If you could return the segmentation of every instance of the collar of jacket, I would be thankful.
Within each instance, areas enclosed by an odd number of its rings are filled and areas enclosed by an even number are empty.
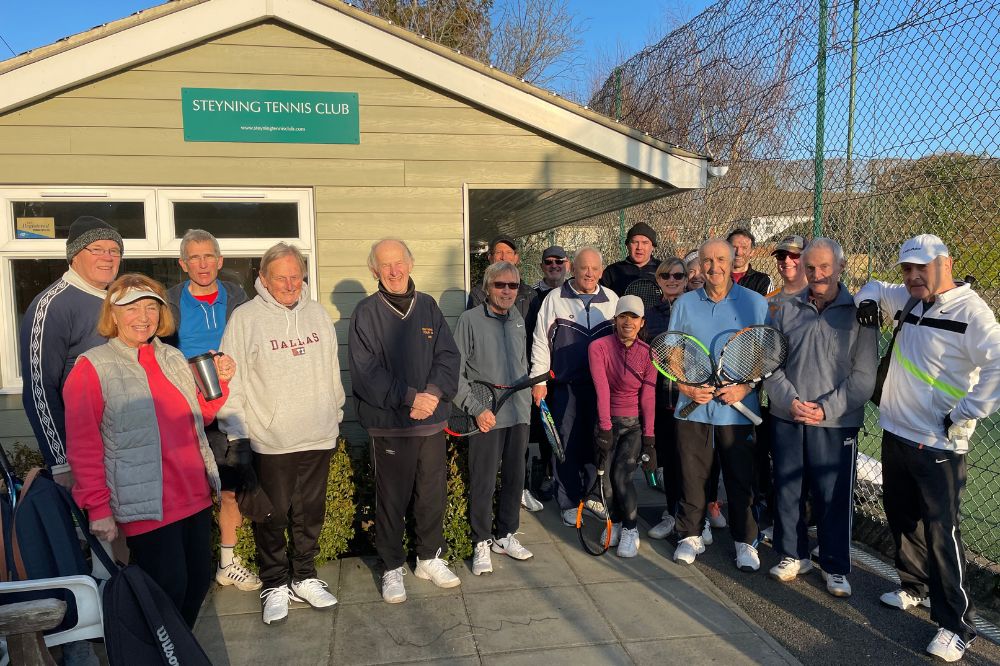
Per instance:
[[[575,279],[568,279],[563,284],[560,295],[564,298],[579,298],[583,292],[577,291],[573,285],[575,284]],[[595,293],[586,295],[592,296],[591,303],[609,302],[610,300],[607,295],[606,291],[599,283]]]
[[[506,313],[502,315],[493,312],[489,306],[489,302],[485,301],[482,305],[483,310],[487,318],[493,318],[505,323],[510,319],[510,308]]]
[[[854,299],[846,286],[843,282],[838,282],[838,293],[834,300],[829,303],[825,309],[833,307],[854,306]],[[811,299],[811,291],[808,287],[793,295],[792,299],[801,307],[808,307],[817,310]]]

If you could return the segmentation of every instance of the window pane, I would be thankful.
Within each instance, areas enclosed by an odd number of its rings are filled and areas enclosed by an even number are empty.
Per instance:
[[[140,201],[136,202],[80,201],[73,202],[61,201],[12,201],[16,238],[27,238],[52,237],[59,239],[67,238],[70,225],[77,218],[84,215],[98,217],[117,229],[123,238],[145,239],[144,203]],[[26,227],[33,227],[32,222],[38,223],[39,219],[54,221],[54,237],[46,234],[32,235],[21,231],[19,222],[24,221]]]
[[[65,259],[11,259],[15,295],[16,324],[19,331],[25,313],[32,300],[47,287],[61,277],[67,271],[67,263]],[[175,258],[123,258],[120,273],[139,272],[154,278],[169,288],[187,279],[187,275],[181,270]],[[226,257],[224,267],[220,274],[221,279],[241,284],[250,298],[256,295],[253,285],[259,271],[260,259],[254,258]],[[15,344],[19,344],[19,336],[15,336]]]
[[[297,202],[177,202],[173,204],[174,214],[175,238],[181,238],[188,229],[204,229],[219,238],[299,238]]]

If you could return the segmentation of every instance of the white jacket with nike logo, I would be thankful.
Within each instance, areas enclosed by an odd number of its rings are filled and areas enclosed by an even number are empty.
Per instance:
[[[1000,407],[1000,326],[987,303],[966,284],[937,295],[935,302],[927,309],[921,302],[915,306],[897,336],[882,394],[880,410],[880,426],[900,437],[930,447],[962,453],[969,451],[967,441],[956,445],[945,436],[944,416],[950,414],[953,421],[987,418]],[[870,280],[855,296],[856,304],[868,299],[877,302],[883,312],[892,313],[894,326],[910,296],[905,286]]]

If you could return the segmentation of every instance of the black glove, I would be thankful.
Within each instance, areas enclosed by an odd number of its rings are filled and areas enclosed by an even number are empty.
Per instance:
[[[859,324],[866,327],[876,327],[881,325],[881,314],[878,304],[873,300],[864,300],[857,306],[856,319]]]
[[[657,468],[657,460],[655,446],[655,437],[643,436],[642,441],[643,446],[641,454],[642,466],[643,471],[647,473],[655,472]]]
[[[253,457],[249,439],[244,438],[231,441],[227,450],[225,463],[235,468],[238,475],[237,490],[247,493],[252,492],[258,488],[258,480],[252,465]]]
[[[595,445],[597,450],[606,454],[611,451],[613,444],[612,430],[599,430],[595,437]]]

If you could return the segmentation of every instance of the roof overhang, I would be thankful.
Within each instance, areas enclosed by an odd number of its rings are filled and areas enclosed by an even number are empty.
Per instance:
[[[706,187],[709,174],[707,157],[672,146],[446,48],[336,0],[176,0],[0,63],[0,115],[61,91],[262,21],[276,20],[360,54],[369,59],[446,91],[629,171],[662,188],[660,197],[681,190]]]

